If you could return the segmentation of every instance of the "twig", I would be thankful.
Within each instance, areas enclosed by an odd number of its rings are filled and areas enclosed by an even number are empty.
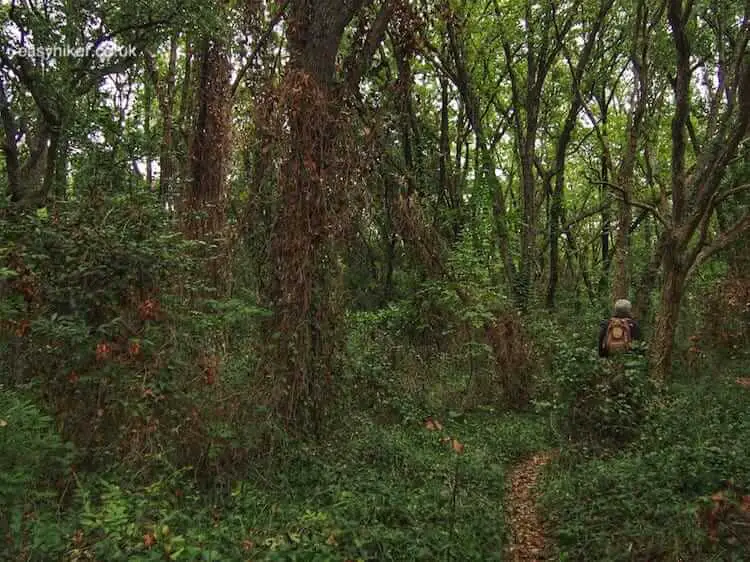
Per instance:
[[[620,193],[621,197],[618,198],[627,204],[650,212],[663,226],[668,227],[668,224],[656,207],[647,203],[632,200],[627,191],[623,188],[610,182],[602,181],[595,181],[596,184],[602,185]]]
[[[260,50],[265,44],[276,26],[284,15],[289,4],[289,0],[285,0],[270,21],[268,26],[263,34],[258,40],[253,50],[248,57],[245,63],[239,71],[231,87],[230,94],[230,98],[234,98],[235,95],[241,81],[253,63]]]

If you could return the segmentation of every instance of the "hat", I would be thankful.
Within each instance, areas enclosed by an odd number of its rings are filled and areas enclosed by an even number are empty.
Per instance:
[[[614,311],[616,316],[629,316],[632,310],[632,306],[630,301],[626,299],[620,299],[615,302]]]

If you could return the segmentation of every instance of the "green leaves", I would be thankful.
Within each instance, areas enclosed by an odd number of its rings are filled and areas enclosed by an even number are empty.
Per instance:
[[[599,458],[584,457],[568,451],[561,462],[545,481],[543,503],[547,515],[556,530],[560,556],[572,559],[625,560],[652,558],[702,560],[707,559],[742,560],[742,541],[747,539],[743,525],[727,530],[737,512],[713,527],[718,541],[710,542],[711,521],[704,512],[707,497],[727,488],[727,482],[741,494],[750,489],[746,466],[750,436],[750,420],[747,416],[750,394],[736,392],[731,380],[715,380],[672,385],[653,403],[641,428],[641,437],[624,448]],[[734,491],[726,496],[736,497],[738,492]]]
[[[67,523],[57,510],[58,491],[54,483],[67,478],[73,458],[72,445],[63,442],[57,433],[53,419],[42,413],[36,406],[15,393],[0,387],[0,504],[3,508],[0,512],[0,529],[8,533],[3,552],[9,558],[0,557],[4,560],[19,556],[32,547],[40,556],[58,551],[60,539],[58,527],[67,528]]]

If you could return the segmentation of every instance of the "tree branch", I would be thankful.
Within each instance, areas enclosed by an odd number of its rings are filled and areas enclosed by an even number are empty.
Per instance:
[[[625,189],[609,182],[601,181],[595,181],[596,184],[602,185],[616,192],[622,194],[617,198],[627,204],[650,212],[663,226],[668,227],[668,223],[664,218],[656,207],[650,204],[632,200]]]
[[[363,76],[369,67],[372,59],[378,47],[383,40],[389,22],[395,10],[395,3],[391,0],[386,0],[380,10],[367,34],[361,52],[351,55],[351,63],[346,66],[351,70],[347,73],[346,82],[350,89],[357,87]]]
[[[248,57],[245,63],[240,69],[234,81],[231,86],[230,93],[230,99],[234,97],[241,81],[254,62],[261,49],[266,43],[270,37],[273,31],[285,14],[291,0],[284,0],[270,21],[268,26],[262,35],[258,40],[253,50]]]
[[[12,201],[20,201],[21,193],[20,168],[17,141],[17,129],[15,119],[12,113],[10,105],[7,98],[2,80],[0,80],[0,119],[2,123],[4,135],[4,140],[2,146],[6,161],[6,171],[8,179],[9,194]]]
[[[709,244],[704,246],[696,255],[694,260],[688,272],[689,278],[700,266],[717,253],[727,248],[739,240],[740,237],[750,231],[750,212],[740,219],[731,227],[722,233]]]

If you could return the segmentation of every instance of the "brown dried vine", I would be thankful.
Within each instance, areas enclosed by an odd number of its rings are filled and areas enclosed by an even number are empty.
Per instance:
[[[229,95],[231,66],[227,53],[220,41],[207,40],[202,50],[196,112],[196,120],[189,148],[190,181],[187,186],[184,203],[185,230],[192,236],[199,237],[214,235],[221,231],[225,223],[226,179],[231,148],[231,101]]]
[[[189,155],[188,167],[190,174],[185,190],[180,211],[183,231],[191,238],[206,240],[216,244],[210,251],[208,266],[212,278],[217,287],[225,287],[228,282],[227,278],[230,246],[227,242],[226,220],[227,188],[227,175],[231,154],[231,65],[226,47],[219,39],[204,39],[201,50],[194,123],[188,149]]]
[[[340,257],[343,246],[350,234],[359,178],[364,174],[363,156],[356,147],[346,103],[335,89],[320,84],[307,72],[290,70],[273,95],[265,102],[276,110],[261,113],[272,120],[261,125],[274,146],[267,149],[278,158],[278,198],[270,245],[271,284],[268,296],[274,314],[268,327],[273,336],[266,369],[271,401],[290,427],[319,432],[328,400],[332,390],[342,317],[340,271]]]

